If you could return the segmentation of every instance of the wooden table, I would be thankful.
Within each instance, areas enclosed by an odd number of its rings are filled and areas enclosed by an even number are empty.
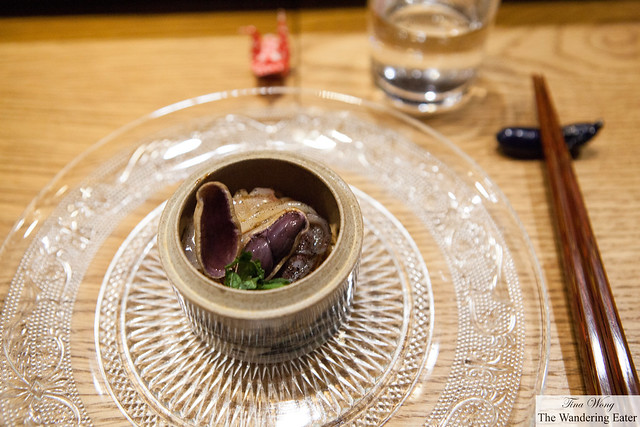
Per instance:
[[[455,112],[422,119],[470,155],[503,190],[525,227],[541,265],[550,298],[550,355],[545,394],[584,394],[547,193],[543,165],[538,161],[516,161],[500,155],[496,149],[495,132],[506,125],[535,125],[536,117],[530,74],[544,72],[563,123],[604,119],[604,129],[583,151],[575,166],[633,356],[640,362],[640,298],[637,288],[640,270],[640,126],[640,10],[636,1],[564,1],[509,3],[502,6],[488,45],[488,55],[479,83],[480,89],[466,106]],[[249,39],[237,31],[241,25],[252,24],[265,31],[275,30],[275,12],[244,12],[138,16],[0,18],[0,236],[4,239],[29,203],[60,169],[106,134],[144,114],[176,101],[214,91],[256,86],[248,67]],[[286,85],[330,89],[374,100],[382,98],[369,79],[365,11],[361,9],[289,11],[293,50],[293,72]],[[6,283],[2,283],[1,298],[6,296]]]

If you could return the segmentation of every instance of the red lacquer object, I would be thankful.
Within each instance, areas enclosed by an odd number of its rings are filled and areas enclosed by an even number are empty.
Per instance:
[[[266,34],[262,35],[255,26],[248,26],[243,30],[251,36],[253,41],[251,51],[251,69],[254,75],[259,78],[272,77],[286,77],[290,69],[290,55],[288,35],[289,34],[286,19],[286,15],[284,11],[279,11],[277,18],[277,34]]]

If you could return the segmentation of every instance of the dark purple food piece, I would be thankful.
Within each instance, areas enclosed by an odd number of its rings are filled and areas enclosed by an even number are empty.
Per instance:
[[[198,260],[205,273],[216,280],[225,276],[225,266],[232,262],[237,256],[241,233],[239,223],[234,214],[232,197],[225,185],[215,182],[209,182],[202,185],[196,193],[196,206],[194,214],[195,240]]]
[[[319,216],[314,214],[308,214],[309,226],[307,230],[302,233],[297,246],[294,252],[283,265],[280,271],[279,276],[292,282],[300,279],[314,270],[324,259],[327,253],[332,240],[331,230],[326,220]]]
[[[307,228],[308,224],[307,218],[301,211],[295,210],[290,210],[281,215],[278,219],[265,229],[253,235],[243,250],[253,253],[253,258],[259,260],[265,272],[265,276],[269,277],[277,265],[292,252],[298,240],[298,236]]]

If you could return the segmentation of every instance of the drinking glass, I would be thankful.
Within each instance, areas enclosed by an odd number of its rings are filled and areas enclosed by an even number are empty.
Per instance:
[[[501,0],[368,0],[369,34],[371,46],[371,71],[375,83],[396,106],[411,113],[432,113],[450,109],[462,103],[468,96],[482,61],[485,43]]]

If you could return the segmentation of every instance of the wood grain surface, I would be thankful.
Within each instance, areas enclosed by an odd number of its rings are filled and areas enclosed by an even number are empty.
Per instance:
[[[543,76],[536,73],[533,77],[541,139],[558,236],[562,249],[562,263],[577,343],[582,370],[585,374],[583,380],[588,395],[635,395],[640,394],[636,370],[617,311],[606,272],[590,222],[589,217],[573,167],[573,159],[567,146],[555,107]]]
[[[546,394],[584,394],[584,389],[550,208],[544,165],[539,161],[512,160],[499,154],[494,134],[505,125],[536,125],[536,114],[530,74],[544,72],[562,123],[603,119],[605,124],[599,135],[585,147],[574,165],[632,354],[640,361],[640,295],[637,288],[640,274],[640,14],[637,1],[600,0],[504,3],[488,43],[487,56],[473,99],[457,111],[422,119],[457,145],[479,164],[505,193],[526,230],[540,262],[549,293],[551,328]],[[171,103],[205,93],[257,85],[248,67],[249,39],[237,31],[242,25],[253,24],[265,31],[275,30],[275,11],[162,15],[0,18],[0,238],[4,239],[34,197],[65,165],[105,135],[144,114]],[[289,11],[293,51],[293,71],[285,84],[334,90],[382,102],[368,75],[368,48],[365,10],[359,9]],[[6,297],[6,283],[2,283],[0,298]]]

